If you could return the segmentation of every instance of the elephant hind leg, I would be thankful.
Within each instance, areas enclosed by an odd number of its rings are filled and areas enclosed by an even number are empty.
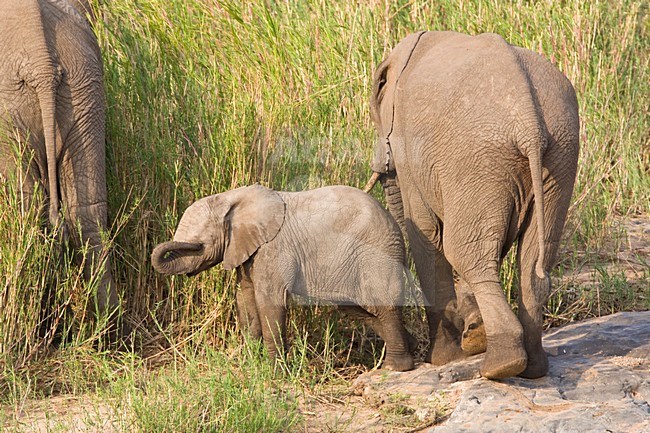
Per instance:
[[[497,275],[494,280],[474,283],[470,283],[483,317],[485,325],[487,344],[486,356],[481,366],[481,376],[491,379],[498,379],[519,375],[527,367],[527,356],[523,343],[523,329],[517,318],[512,311],[503,294]]]
[[[538,259],[539,250],[537,236],[537,228],[534,219],[530,218],[530,222],[525,231],[521,234],[517,249],[517,258],[520,286],[520,291],[518,301],[518,316],[524,331],[524,345],[529,359],[527,367],[519,376],[529,378],[538,378],[544,376],[548,371],[548,358],[542,346],[543,309],[550,291],[550,278],[539,279],[535,271],[535,265]],[[557,247],[548,245],[546,249],[547,255],[555,251]]]
[[[519,239],[517,251],[517,258],[520,286],[520,293],[518,301],[518,315],[524,331],[524,343],[528,356],[528,365],[526,370],[519,375],[528,378],[540,378],[548,373],[548,358],[542,347],[543,311],[551,291],[551,282],[548,275],[541,280],[536,274],[535,267],[539,257],[539,244],[537,238],[537,223],[530,213],[527,217],[527,223]],[[544,260],[545,272],[549,272],[553,266],[559,246],[567,211],[570,201],[572,190],[571,186],[573,177],[564,180],[561,175],[570,176],[575,175],[571,171],[556,169],[556,176],[545,180],[544,196],[545,204],[545,255]],[[558,158],[557,161],[564,161],[569,158]],[[551,161],[557,160],[551,157]]]
[[[412,353],[412,349],[415,339],[406,329],[403,324],[402,310],[400,306],[392,306],[384,309],[375,317],[371,318],[371,324],[375,330],[382,338],[385,342],[386,346],[386,357],[382,365],[383,368],[395,371],[406,371],[411,370],[415,367]]]
[[[84,265],[84,277],[87,282],[98,281],[96,305],[96,314],[114,314],[119,304],[119,300],[114,280],[112,276],[108,247],[102,238],[105,234],[101,233],[106,229],[106,219],[107,205],[106,202],[79,206],[69,206],[64,209],[68,218],[66,222],[67,230],[75,246],[81,248],[85,255],[82,261]]]
[[[85,277],[87,281],[99,280],[96,305],[98,314],[114,313],[119,305],[119,301],[116,284],[112,276],[107,244],[103,238],[103,231],[107,230],[107,200],[103,140],[103,134],[101,140],[97,138],[95,147],[88,145],[73,152],[68,149],[64,152],[60,166],[60,183],[62,206],[66,216],[66,223],[73,243],[78,247],[82,247],[87,244],[88,249],[83,261]]]
[[[466,281],[474,295],[484,322],[487,344],[486,354],[480,369],[482,377],[497,379],[519,375],[527,366],[527,357],[523,342],[523,328],[507,302],[500,284],[499,273],[499,260],[501,249],[501,243],[492,241],[467,242],[462,239],[444,239],[445,252],[451,257],[460,259],[452,263],[462,279]]]
[[[471,292],[468,284],[460,278],[456,285],[456,294],[459,311],[464,320],[464,326],[461,345],[463,351],[470,356],[485,352],[487,348],[487,342],[484,323],[474,296]]]
[[[435,365],[443,365],[458,360],[463,359],[467,356],[461,348],[461,332],[463,325],[463,320],[459,313],[456,301],[452,268],[440,249],[439,235],[442,229],[442,224],[438,220],[428,234],[419,229],[417,224],[425,226],[422,220],[418,222],[407,220],[407,229],[417,273],[422,289],[426,304],[426,313],[429,330],[430,346],[425,361]]]
[[[393,307],[382,308],[376,316],[359,306],[343,306],[339,309],[349,316],[367,321],[374,331],[384,340],[386,347],[386,357],[381,367],[395,371],[407,371],[414,368],[414,362],[412,354],[417,345],[417,341],[406,329],[403,324],[401,307],[397,306]]]

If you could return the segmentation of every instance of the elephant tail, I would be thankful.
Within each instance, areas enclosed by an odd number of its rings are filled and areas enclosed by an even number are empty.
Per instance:
[[[52,227],[57,227],[59,220],[59,196],[57,168],[57,153],[56,126],[56,85],[51,86],[46,86],[39,88],[38,96],[42,119],[46,155],[49,201],[49,220]]]
[[[545,243],[544,202],[544,197],[542,173],[542,151],[540,147],[530,150],[528,157],[531,175],[534,198],[534,209],[536,221],[539,247],[539,255],[536,264],[535,271],[538,278],[545,279],[546,277],[544,262],[545,254]]]
[[[41,20],[34,33],[28,45],[29,55],[29,64],[21,70],[21,77],[36,93],[41,113],[41,119],[43,131],[46,160],[46,173],[40,173],[43,180],[47,175],[47,185],[49,200],[49,220],[53,228],[58,226],[59,220],[59,197],[57,161],[58,152],[57,148],[56,101],[57,90],[62,78],[62,71],[51,51],[44,28],[43,12],[40,8],[40,4],[37,0],[25,1],[25,13]]]

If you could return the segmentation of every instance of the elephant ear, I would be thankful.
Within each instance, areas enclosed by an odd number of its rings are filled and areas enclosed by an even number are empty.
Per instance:
[[[277,192],[260,185],[254,185],[233,190],[233,197],[229,198],[230,206],[224,218],[226,233],[223,267],[228,270],[236,268],[250,258],[260,246],[274,239],[283,224],[285,215],[285,203]]]
[[[393,129],[395,94],[399,78],[406,67],[420,39],[426,32],[421,31],[410,35],[405,38],[393,49],[389,55],[377,68],[373,77],[372,93],[370,100],[371,117],[376,127],[378,134],[377,144],[371,168],[376,172],[383,173],[394,171],[394,163],[391,153],[389,139]]]

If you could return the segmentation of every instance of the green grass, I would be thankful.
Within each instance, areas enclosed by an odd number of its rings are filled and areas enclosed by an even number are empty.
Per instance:
[[[123,377],[116,381],[105,391],[107,399],[111,400],[117,413],[127,414],[122,421],[135,432],[203,432],[218,431],[239,432],[262,431],[266,432],[285,431],[298,422],[298,416],[295,410],[296,402],[282,389],[283,383],[275,378],[272,366],[267,362],[260,362],[259,352],[252,350],[260,346],[246,345],[243,351],[229,354],[210,349],[204,352],[200,358],[186,353],[187,362],[158,369],[141,377]],[[143,371],[137,367],[134,371]]]
[[[71,382],[84,383],[90,380],[74,376],[96,373],[104,385],[95,389],[68,389],[67,393],[86,396],[80,419],[87,425],[87,431],[97,431],[90,427],[108,423],[115,431],[188,433],[205,432],[274,432],[287,431],[300,421],[296,399],[288,389],[288,381],[260,356],[260,345],[252,343],[244,345],[231,344],[232,349],[225,351],[208,348],[203,349],[200,356],[189,351],[176,353],[186,361],[179,363],[171,363],[156,369],[147,368],[143,359],[134,355],[127,355],[118,360],[97,354],[86,353],[81,364],[69,354],[58,357],[68,363],[64,368]],[[44,423],[48,431],[67,432],[74,428],[74,419],[57,416],[57,407],[49,407]],[[23,393],[23,398],[11,402],[18,412],[21,406],[28,411],[33,410],[27,397],[28,393]],[[23,421],[23,425],[10,423],[11,430],[17,433],[30,431],[31,423]]]
[[[299,190],[332,184],[363,185],[368,177],[375,137],[368,106],[372,73],[380,61],[403,36],[420,29],[499,33],[509,41],[547,55],[572,81],[578,94],[581,118],[581,151],[578,176],[557,278],[584,263],[599,264],[614,251],[608,246],[617,235],[614,223],[619,216],[650,212],[650,153],[648,4],[642,1],[542,2],[445,1],[337,2],[178,0],[112,0],[96,5],[100,19],[95,28],[103,54],[108,111],[107,151],[113,270],[123,297],[127,317],[136,325],[136,351],[125,359],[101,346],[102,322],[91,327],[83,315],[93,287],[83,282],[80,269],[54,238],[41,230],[38,208],[21,210],[18,189],[0,189],[4,205],[0,211],[0,275],[5,286],[0,294],[1,401],[14,405],[28,397],[60,393],[109,392],[126,418],[141,419],[135,431],[216,431],[230,429],[229,416],[250,420],[250,429],[268,431],[287,428],[264,414],[283,414],[283,419],[297,419],[286,387],[318,387],[355,365],[373,366],[382,349],[363,326],[333,315],[326,331],[322,323],[332,312],[292,310],[292,339],[297,342],[293,360],[281,378],[271,375],[259,361],[235,343],[234,275],[217,268],[193,278],[159,276],[150,266],[149,256],[154,245],[171,238],[180,215],[191,202],[206,195],[259,181],[276,189]],[[625,309],[650,309],[648,272],[633,292],[622,275],[599,266],[592,286],[560,283],[549,302],[549,325]],[[48,349],[51,338],[42,338],[41,298],[52,296],[52,316],[64,329],[63,346]],[[503,277],[508,294],[515,279],[511,257],[504,266]],[[151,370],[147,358],[165,359],[163,370]],[[248,398],[240,402],[232,390],[246,388]],[[272,398],[273,389],[283,389],[277,402]]]

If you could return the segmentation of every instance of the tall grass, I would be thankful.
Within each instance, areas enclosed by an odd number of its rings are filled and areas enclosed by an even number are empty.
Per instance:
[[[0,233],[0,275],[3,285],[0,295],[0,304],[2,311],[0,318],[0,353],[10,358],[10,363],[22,365],[32,357],[43,343],[47,344],[47,339],[42,339],[41,324],[46,320],[41,308],[51,294],[51,287],[57,279],[56,271],[58,263],[53,263],[53,259],[61,253],[53,236],[43,232],[39,202],[42,198],[42,191],[37,188],[32,197],[29,193],[27,173],[19,167],[14,173],[10,173],[4,188],[0,188],[0,199],[4,205],[0,214],[4,224]],[[29,156],[15,148],[18,157],[29,160]],[[64,302],[59,296],[53,304],[60,307]]]
[[[367,105],[372,70],[404,35],[419,29],[499,33],[512,43],[538,51],[552,60],[573,82],[580,99],[582,150],[574,202],[568,223],[576,249],[598,249],[612,215],[647,211],[650,189],[648,171],[648,58],[647,15],[642,2],[543,2],[511,4],[496,2],[361,2],[357,4],[318,2],[251,2],[208,1],[166,2],[151,0],[137,3],[114,1],[99,9],[104,17],[97,30],[104,53],[109,110],[110,209],[132,208],[130,219],[117,239],[119,272],[132,314],[145,318],[153,311],[160,320],[189,328],[196,317],[210,318],[212,331],[231,327],[232,276],[215,270],[194,279],[162,278],[152,273],[148,258],[153,244],[169,238],[183,209],[198,197],[258,181],[279,189],[301,189],[329,184],[359,185],[366,179],[374,136]]]
[[[107,153],[113,266],[128,316],[147,347],[162,350],[180,342],[223,346],[235,328],[233,309],[234,276],[217,268],[193,278],[159,276],[150,267],[149,254],[156,243],[170,239],[183,209],[199,197],[259,181],[276,189],[299,190],[332,184],[362,185],[368,177],[374,139],[368,104],[372,74],[376,66],[401,38],[417,29],[452,30],[469,33],[497,32],[510,42],[540,52],[554,62],[573,81],[580,103],[582,145],[577,182],[567,228],[567,248],[594,253],[603,247],[613,216],[647,212],[650,200],[649,99],[648,3],[640,0],[576,2],[421,1],[378,1],[334,2],[194,0],[113,0],[95,5],[99,18],[95,28],[103,54],[108,111]],[[13,296],[19,310],[2,308],[2,323],[23,323],[24,335],[16,336],[0,326],[3,359],[26,359],[38,342],[32,336],[28,345],[9,344],[36,334],[40,292],[27,297],[24,287],[43,289],[49,284],[72,280],[80,273],[74,265],[59,267],[55,243],[40,231],[35,217],[2,212],[0,223],[3,253],[0,272],[5,277],[4,299]],[[346,344],[356,331],[340,325],[339,317],[333,316],[336,356],[349,354]],[[296,309],[296,329],[319,328],[322,320]],[[21,268],[21,279],[13,278],[15,266],[25,254],[37,268]],[[59,297],[55,310],[67,301]]]
[[[83,269],[75,259],[75,253],[62,242],[63,232],[61,227],[47,227],[43,210],[45,201],[41,184],[32,185],[31,178],[26,169],[20,164],[16,164],[0,188],[0,201],[3,205],[0,211],[0,221],[2,225],[0,232],[0,337],[0,366],[4,374],[6,368],[20,368],[37,359],[51,343],[65,339],[72,344],[78,345],[97,338],[85,322],[88,308],[96,291],[99,272],[93,272],[89,282],[84,281]],[[15,134],[15,145],[11,150],[13,160],[27,161],[27,167],[33,155]],[[93,330],[101,334],[103,330],[101,325]]]

